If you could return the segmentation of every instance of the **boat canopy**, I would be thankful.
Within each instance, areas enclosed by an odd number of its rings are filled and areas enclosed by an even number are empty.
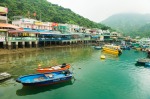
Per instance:
[[[120,46],[110,45],[104,45],[104,47],[115,48],[120,49]]]

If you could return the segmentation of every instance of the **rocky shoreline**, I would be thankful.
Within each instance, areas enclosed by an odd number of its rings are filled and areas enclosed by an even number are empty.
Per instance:
[[[18,49],[14,49],[10,50],[6,49],[0,49],[0,55],[14,54],[17,53],[29,52],[37,50],[40,50],[40,48],[27,48],[21,49],[22,48]]]
[[[13,54],[19,53],[30,52],[34,51],[41,50],[49,48],[55,48],[68,47],[77,47],[77,45],[75,46],[69,45],[65,45],[67,46],[51,46],[47,47],[35,48],[22,48],[7,50],[9,49],[0,49],[0,55],[4,55]],[[80,46],[82,45],[78,45],[78,47]]]

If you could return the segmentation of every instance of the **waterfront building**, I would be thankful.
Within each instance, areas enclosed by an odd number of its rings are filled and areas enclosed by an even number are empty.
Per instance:
[[[8,49],[12,49],[25,48],[29,48],[36,47],[37,49],[38,45],[38,36],[39,32],[35,30],[10,30],[9,32],[8,30],[8,35],[7,39],[8,43]]]
[[[9,45],[10,45],[12,44],[8,42],[8,30],[17,30],[22,29],[20,27],[12,25],[13,24],[8,24],[8,17],[7,19],[8,8],[4,7],[0,7],[0,48],[5,48]]]
[[[81,28],[77,25],[71,24],[68,24],[69,32],[79,32],[79,28]]]
[[[60,24],[62,23],[58,24],[58,30],[62,33],[68,33],[69,31],[69,29],[68,24]]]
[[[52,30],[52,25],[54,25],[50,22],[42,22],[34,19],[24,18],[19,16],[15,16],[13,22],[12,20],[12,24],[20,27],[24,29],[25,30],[36,30],[43,31],[48,30]]]

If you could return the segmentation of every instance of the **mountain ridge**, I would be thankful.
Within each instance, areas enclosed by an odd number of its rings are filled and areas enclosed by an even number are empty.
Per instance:
[[[146,32],[140,33],[142,28],[145,28],[143,27],[147,25],[146,24],[150,23],[150,14],[146,14],[132,13],[119,13],[121,14],[116,14],[109,17],[105,20],[101,22],[101,23],[111,27],[115,29],[120,32],[121,32],[126,35],[129,35],[134,36],[138,35],[145,36],[142,34],[148,35],[146,34],[150,32],[149,31],[148,29],[146,30],[144,31]]]

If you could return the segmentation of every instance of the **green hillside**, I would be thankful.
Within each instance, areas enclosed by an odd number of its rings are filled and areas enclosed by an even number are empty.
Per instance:
[[[138,32],[141,33],[142,36],[150,37],[150,23],[148,23],[138,29]]]
[[[117,30],[118,31],[122,32],[124,35],[137,36],[137,35],[142,36],[147,36],[150,32],[150,31],[147,27],[146,29],[145,26],[148,27],[147,24],[148,23],[150,22],[150,14],[144,14],[146,15],[135,13],[124,13],[120,14],[117,14],[112,16],[105,20],[100,23],[102,23],[111,27]]]
[[[90,20],[79,15],[71,11],[70,9],[64,8],[55,4],[53,4],[49,2],[46,0],[0,0],[0,6],[3,6],[8,8],[9,10],[8,16],[10,20],[9,21],[10,23],[14,15],[15,16],[22,16],[26,17],[35,18],[38,20],[40,20],[40,19],[45,22],[47,21],[52,22],[64,23],[75,24],[77,25],[86,27],[91,28],[111,29],[110,27],[103,25],[102,24],[91,21]],[[33,13],[36,13],[36,16],[33,15]]]

